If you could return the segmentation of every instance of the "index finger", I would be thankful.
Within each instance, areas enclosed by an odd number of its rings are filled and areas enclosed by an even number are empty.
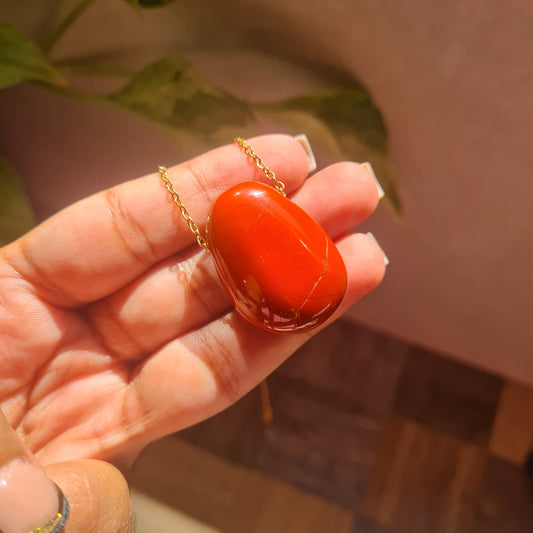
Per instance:
[[[41,297],[50,303],[64,307],[74,307],[103,298],[132,281],[153,265],[192,244],[195,239],[170,197],[157,174],[151,174],[98,193],[63,210],[2,251],[3,257],[16,272],[33,285]],[[169,169],[169,175],[182,201],[202,229],[214,199],[224,190],[238,182],[262,178],[262,173],[238,146],[226,145]],[[308,163],[306,153],[293,137],[282,135],[267,135],[250,140],[254,149],[290,190],[299,186],[308,174]]]

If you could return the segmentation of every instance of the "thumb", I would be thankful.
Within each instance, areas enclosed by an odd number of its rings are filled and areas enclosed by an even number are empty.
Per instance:
[[[102,533],[128,533],[132,531],[131,507],[128,487],[126,481],[118,469],[106,462],[87,459],[63,462],[47,465],[44,470],[12,428],[0,409],[0,533]]]
[[[46,474],[32,454],[26,449],[19,437],[11,427],[0,410],[0,533],[25,533],[38,531],[44,533],[58,533],[63,530],[69,514],[69,504],[62,491]]]
[[[130,495],[126,480],[117,468],[104,461],[88,459],[81,460],[68,461],[47,465],[45,469],[47,473],[57,484],[61,486],[70,503],[71,511],[68,523],[63,533],[131,533],[133,529]]]

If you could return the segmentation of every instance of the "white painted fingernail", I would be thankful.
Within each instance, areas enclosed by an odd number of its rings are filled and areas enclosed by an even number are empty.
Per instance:
[[[312,150],[311,146],[307,137],[305,134],[300,134],[295,136],[294,135],[295,140],[303,147],[306,153],[308,161],[308,171],[311,172],[316,170],[317,166],[315,157]]]
[[[390,262],[387,256],[379,244],[377,240],[374,235],[370,232],[367,232],[366,235],[373,239],[380,248],[383,254],[384,260],[386,266],[389,265]]]
[[[41,469],[24,458],[19,456],[0,468],[0,531],[7,533],[16,533],[28,531],[38,531],[54,533],[62,531],[69,514],[69,505],[61,490],[51,481]]]
[[[385,195],[385,193],[374,172],[372,166],[369,162],[365,162],[360,165],[364,167],[371,173],[371,174],[375,181],[378,189],[378,195],[379,199],[382,199]]]

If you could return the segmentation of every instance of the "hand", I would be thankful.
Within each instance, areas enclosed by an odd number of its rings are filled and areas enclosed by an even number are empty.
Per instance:
[[[98,520],[112,509],[122,522],[127,513],[116,512],[119,501],[129,513],[127,489],[119,473],[106,463],[126,469],[147,443],[200,421],[220,411],[252,389],[310,337],[308,333],[281,335],[258,330],[235,313],[216,275],[211,256],[199,248],[156,173],[115,187],[73,204],[0,251],[0,405],[9,423],[22,439],[28,455],[31,451],[66,494],[73,510],[66,531],[98,531]],[[252,147],[285,183],[289,197],[315,218],[335,241],[348,269],[348,288],[344,299],[333,320],[380,283],[385,269],[383,253],[375,241],[366,235],[346,233],[372,213],[378,202],[377,185],[367,170],[355,163],[338,163],[306,179],[308,164],[303,148],[291,137],[272,135],[250,140]],[[231,144],[169,169],[170,178],[195,221],[205,221],[215,197],[236,182],[265,179],[238,147]],[[122,496],[109,501],[109,491],[102,491],[101,473]],[[11,438],[6,423],[0,441]],[[88,505],[93,510],[89,518],[85,517]],[[8,460],[0,454],[0,466]]]

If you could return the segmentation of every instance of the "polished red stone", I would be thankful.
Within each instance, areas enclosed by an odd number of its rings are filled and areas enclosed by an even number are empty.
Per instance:
[[[216,200],[208,220],[207,229],[208,246],[213,256],[217,272],[237,311],[250,322],[264,329],[285,332],[309,330],[325,321],[339,305],[346,290],[347,278],[345,265],[334,243],[316,221],[296,205],[269,186],[256,182],[244,182],[229,189]]]

